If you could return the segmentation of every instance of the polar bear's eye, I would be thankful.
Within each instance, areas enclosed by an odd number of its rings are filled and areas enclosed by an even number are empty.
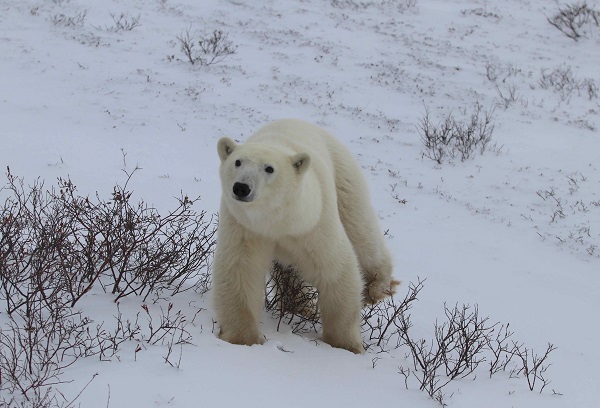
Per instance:
[[[241,165],[241,161],[240,160],[236,160],[235,162],[235,166],[238,167],[242,166]]]
[[[274,172],[274,168],[271,166],[267,166],[266,165],[265,170],[268,173],[272,173]]]

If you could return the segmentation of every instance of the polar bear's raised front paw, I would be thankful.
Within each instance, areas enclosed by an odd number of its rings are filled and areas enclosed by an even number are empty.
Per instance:
[[[392,280],[387,282],[383,282],[376,279],[371,282],[367,283],[364,290],[364,302],[367,304],[375,304],[387,297],[392,296],[396,293],[396,288],[401,282],[397,280]]]

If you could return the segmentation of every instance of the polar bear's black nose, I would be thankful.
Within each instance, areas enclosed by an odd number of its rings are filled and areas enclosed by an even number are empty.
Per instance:
[[[233,187],[233,191],[234,195],[241,198],[245,198],[246,197],[250,194],[251,190],[248,184],[236,182]]]

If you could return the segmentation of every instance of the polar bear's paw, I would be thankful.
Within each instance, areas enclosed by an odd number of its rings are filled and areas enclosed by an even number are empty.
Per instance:
[[[338,336],[330,336],[324,335],[323,340],[327,343],[334,347],[344,349],[349,351],[355,354],[363,354],[365,351],[361,338],[353,339],[342,338]]]
[[[396,293],[396,288],[401,282],[397,280],[381,281],[376,278],[373,281],[366,283],[363,295],[365,304],[375,304],[387,297],[392,296]]]
[[[264,336],[259,332],[250,330],[237,333],[221,330],[219,338],[230,343],[240,345],[247,345],[249,346],[257,344],[264,344],[265,340]]]

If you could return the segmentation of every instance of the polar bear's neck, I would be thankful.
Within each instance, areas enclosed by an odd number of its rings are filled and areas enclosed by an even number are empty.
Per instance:
[[[306,174],[300,189],[298,191],[293,203],[289,202],[289,213],[285,216],[283,221],[287,223],[285,229],[289,230],[287,235],[303,235],[309,232],[315,228],[321,219],[324,203],[320,185],[316,177],[312,174]]]

